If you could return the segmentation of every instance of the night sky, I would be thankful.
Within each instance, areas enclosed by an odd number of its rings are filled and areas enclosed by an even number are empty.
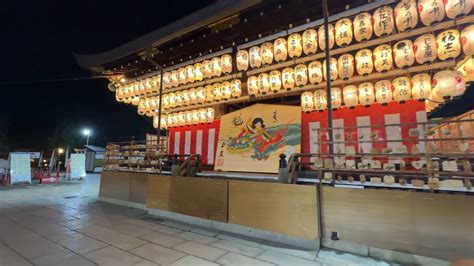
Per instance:
[[[74,58],[73,53],[83,54],[103,52],[130,41],[203,7],[214,1],[206,0],[180,1],[102,1],[92,0],[70,1],[59,0],[39,1],[29,0],[23,1],[9,0],[0,4],[0,16],[2,36],[0,46],[2,53],[0,79],[0,148],[5,149],[5,142],[11,150],[28,149],[47,149],[49,144],[48,139],[58,128],[74,125],[74,138],[86,142],[80,133],[83,127],[92,128],[91,144],[104,145],[107,141],[124,140],[134,136],[138,139],[144,139],[145,133],[155,133],[150,120],[138,115],[134,107],[114,102],[114,94],[107,90],[107,80],[101,79],[90,80],[47,82],[38,82],[44,80],[67,79],[89,77],[91,73],[79,67]]]

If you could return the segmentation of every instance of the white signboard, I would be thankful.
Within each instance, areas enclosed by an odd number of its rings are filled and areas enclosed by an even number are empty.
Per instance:
[[[31,183],[31,175],[30,158],[30,154],[28,153],[10,153],[10,158],[11,180],[11,184],[21,183],[25,183],[26,182]]]
[[[85,154],[71,154],[70,158],[71,178],[85,178],[86,176],[85,163]]]

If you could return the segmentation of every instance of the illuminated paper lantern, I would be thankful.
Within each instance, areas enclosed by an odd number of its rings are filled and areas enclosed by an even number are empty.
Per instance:
[[[463,0],[444,0],[446,15],[449,18],[454,19],[462,15],[465,15],[470,13],[472,9],[472,5],[471,1]]]
[[[170,93],[169,96],[169,107],[172,108],[177,106],[176,103],[176,98],[177,98],[175,93]]]
[[[124,95],[123,90],[124,89],[120,88],[118,89],[117,89],[115,93],[116,95],[116,101],[121,102],[123,102],[124,99]]]
[[[189,125],[192,124],[193,120],[192,113],[192,111],[185,111],[184,114],[185,121],[185,125]]]
[[[462,96],[465,93],[466,89],[466,84],[465,82],[463,73],[460,71],[455,71],[455,77],[456,87],[455,92],[453,96],[454,97]]]
[[[195,81],[194,72],[195,68],[194,70],[194,65],[187,65],[186,68],[187,78],[186,82],[189,83],[191,83]]]
[[[354,75],[354,57],[350,54],[344,54],[338,58],[338,76],[344,80],[346,80],[350,78]]]
[[[193,88],[188,91],[189,102],[192,106],[193,105],[197,104],[198,100],[197,102],[197,89],[196,89]]]
[[[247,51],[248,50],[239,50],[236,55],[237,61],[236,59],[237,65],[237,70],[242,71],[247,71],[249,66],[249,55]]]
[[[366,12],[364,12],[359,14],[354,18],[354,38],[359,42],[366,40],[369,40],[372,36],[373,32],[372,21],[372,15]]]
[[[331,99],[332,109],[334,110],[340,108],[342,104],[342,93],[340,88],[336,87],[332,88],[331,89]]]
[[[171,79],[170,77],[171,83],[171,87],[175,87],[179,86],[179,74],[177,70],[173,70],[172,72],[171,70]]]
[[[303,92],[305,93],[301,94],[301,108],[303,112],[309,112],[313,111],[314,107],[314,100],[313,93],[309,92]]]
[[[442,98],[447,99],[455,95],[456,89],[456,84],[455,71],[449,70],[444,70],[438,72],[434,74],[433,79],[433,87],[438,91]]]
[[[393,97],[392,92],[392,85],[390,80],[380,80],[375,83],[375,93],[376,101],[382,104],[382,105],[386,105],[391,102]]]
[[[423,24],[428,26],[436,22],[438,22],[442,21],[445,15],[445,8],[443,2],[443,0],[418,0],[418,10],[420,18]]]
[[[279,38],[275,40],[274,43],[273,53],[275,61],[280,62],[280,61],[284,61],[287,59],[288,53],[287,47],[287,43],[286,39],[282,38]]]
[[[311,84],[319,84],[323,79],[322,66],[320,62],[318,61],[312,61],[308,66],[308,72],[309,80]]]
[[[372,58],[373,58],[371,50],[367,49],[362,49],[364,50],[359,50],[356,54],[355,60],[356,62],[356,69],[358,74],[364,76],[369,74],[372,73],[373,69],[373,63]]]
[[[145,94],[150,94],[152,91],[152,87],[154,87],[153,83],[151,78],[147,78],[145,81]]]
[[[213,74],[212,73],[212,62],[209,60],[204,60],[202,63],[203,67],[202,70],[204,78],[207,79],[212,78]]]
[[[179,107],[184,105],[183,96],[183,92],[181,91],[179,91],[175,93],[176,95],[176,106],[178,106]]]
[[[339,20],[338,20],[335,25],[335,39],[336,43],[338,46],[342,46],[347,45],[351,43],[353,38],[352,25],[352,21],[348,18],[344,18]]]
[[[139,115],[145,115],[145,111],[146,112],[144,104],[145,104],[145,100],[144,99],[140,99],[142,100],[139,100],[139,102],[138,106],[137,111]]]
[[[150,101],[150,107],[152,111],[156,111],[158,109],[159,103],[159,97],[152,97]]]
[[[326,91],[324,90],[316,90],[313,95],[314,103],[314,109],[318,111],[322,111],[326,109],[327,107],[327,102]]]
[[[192,110],[192,124],[196,125],[197,124],[200,122],[200,111],[198,110]]]
[[[203,108],[202,109],[198,109],[199,117],[199,123],[207,123],[207,109]]]
[[[204,77],[202,71],[203,65],[200,63],[196,63],[194,66],[194,77],[195,81],[202,81]]]
[[[206,122],[208,123],[212,123],[214,121],[215,117],[215,110],[212,108],[207,108],[206,117]]]
[[[437,55],[436,40],[434,35],[432,34],[425,34],[420,36],[415,40],[413,47],[416,62],[420,64],[428,63],[436,61]]]
[[[374,29],[374,34],[378,37],[384,36],[392,33],[394,29],[394,25],[393,10],[390,6],[386,5],[381,7],[380,7],[375,11],[373,15]]]
[[[392,49],[390,45],[383,45],[377,46],[373,53],[374,60],[374,64],[376,71],[381,72],[385,72],[392,69],[393,67]]]
[[[231,55],[227,54],[223,54],[220,59],[221,63],[222,73],[231,73],[232,71],[232,59]]]
[[[205,103],[207,95],[207,92],[205,88],[203,87],[198,87],[196,90],[196,102],[197,104],[201,104]]]
[[[163,106],[161,106],[165,109],[167,109],[171,106],[168,105],[170,104],[169,101],[170,97],[169,99],[169,94],[164,94],[162,98],[163,104]]]
[[[125,97],[124,100],[125,105],[126,104],[130,104],[132,101],[133,97]]]
[[[249,76],[247,80],[247,86],[248,94],[251,95],[257,95],[258,93],[258,78],[255,76]]]
[[[297,33],[292,33],[288,38],[288,55],[290,58],[299,57],[301,56],[302,52],[302,39],[301,35]]]
[[[269,75],[265,73],[261,73],[258,77],[258,90],[260,94],[264,95],[268,92],[270,91],[270,86]]]
[[[159,91],[161,79],[161,75],[158,75],[154,76],[151,80],[151,84],[150,82],[152,89],[151,87],[151,92],[154,93],[160,92]]]
[[[141,95],[140,94],[140,84],[139,82],[135,82],[133,88],[133,93],[130,94],[133,96],[133,97]]]
[[[206,102],[213,102],[214,100],[214,89],[212,85],[207,85],[205,86],[206,94]]]
[[[394,10],[395,22],[397,28],[399,32],[402,32],[409,29],[415,28],[418,22],[417,4],[415,0],[401,0],[396,6]]]
[[[350,107],[348,108],[353,108],[358,105],[358,100],[357,87],[353,85],[348,85],[343,88],[343,98],[345,106]]]
[[[441,95],[440,88],[439,86],[435,86],[433,83],[434,86],[431,92],[429,99],[434,101],[438,104],[434,105],[434,109],[435,108],[441,103],[444,103],[445,100],[443,96]],[[445,97],[448,98],[450,97]]]
[[[241,81],[239,79],[235,79],[231,82],[231,86],[232,90],[231,96],[235,98],[239,98],[240,97],[242,92],[242,88]]]
[[[262,44],[260,48],[262,64],[265,65],[272,64],[273,62],[273,44],[269,42],[266,42]]]
[[[219,57],[215,57],[211,59],[211,68],[212,76],[215,77],[219,77],[222,73],[221,58]]]
[[[170,72],[166,72],[164,73],[163,74],[163,88],[166,89],[171,87],[171,74]]]
[[[429,96],[431,92],[431,77],[429,74],[423,73],[422,74],[418,74],[412,77],[411,82],[412,89],[411,87],[411,89],[413,98],[419,100],[427,99]]]
[[[226,100],[230,99],[232,95],[232,92],[231,83],[226,81],[221,84],[221,91],[222,97],[225,101]]]
[[[415,60],[415,58],[413,50],[413,44],[411,40],[403,40],[396,43],[393,48],[395,65],[399,68],[405,68],[410,66],[414,64]]]
[[[140,87],[139,92],[140,96],[144,96],[146,93],[146,83],[148,83],[144,80],[143,80],[139,82],[139,89]]]
[[[186,123],[186,116],[185,112],[178,112],[178,126],[184,126]]]
[[[140,101],[140,97],[136,96],[134,97],[133,97],[131,102],[133,106],[134,105],[137,106],[138,105]]]
[[[394,100],[403,103],[411,98],[411,83],[409,78],[407,77],[398,77],[392,81],[393,89],[393,96]]]
[[[454,29],[450,29],[442,32],[437,36],[437,55],[440,60],[446,60],[451,58],[455,58],[460,55],[461,51],[460,35],[459,31]]]
[[[185,67],[182,67],[178,68],[178,70],[179,75],[178,78],[178,83],[179,85],[184,84],[188,83],[187,82],[187,72]]]
[[[295,85],[298,86],[305,86],[308,82],[308,75],[307,66],[304,64],[300,64],[296,66],[294,71],[295,79]]]
[[[280,90],[282,86],[281,77],[281,72],[277,70],[275,70],[270,72],[270,89],[274,92],[276,92]]]
[[[330,79],[333,81],[337,79],[338,77],[338,63],[336,59],[332,57],[330,59],[330,70],[329,68]],[[326,81],[327,79],[326,62],[326,58],[323,62],[323,76]]]
[[[220,83],[215,83],[212,85],[213,89],[213,97],[214,101],[218,102],[219,101],[223,99],[222,88],[222,84]]]
[[[318,32],[318,43],[321,50],[324,51],[326,47],[325,41],[326,39],[325,30],[324,25],[323,25],[319,27]],[[329,49],[332,49],[334,46],[335,41],[334,38],[334,27],[332,24],[328,24],[329,44]]]
[[[287,90],[290,90],[295,87],[294,72],[293,68],[285,68],[282,73],[282,80],[283,88]]]
[[[254,68],[258,68],[260,67],[262,63],[260,51],[260,47],[256,46],[250,48],[249,53],[250,57],[249,62],[251,67]]]
[[[464,55],[468,56],[473,55],[474,55],[474,25],[470,25],[462,30],[461,35],[461,42]]]
[[[359,84],[358,89],[358,95],[359,103],[364,106],[367,107],[374,103],[375,99],[374,91],[374,87],[372,83],[368,82],[364,82],[364,83]]]
[[[174,127],[180,126],[180,115],[178,113],[174,113],[172,116],[173,125],[176,126]]]
[[[311,54],[316,53],[318,45],[317,35],[317,31],[314,29],[308,29],[304,31],[302,37],[303,46],[303,50],[304,54],[308,55]]]

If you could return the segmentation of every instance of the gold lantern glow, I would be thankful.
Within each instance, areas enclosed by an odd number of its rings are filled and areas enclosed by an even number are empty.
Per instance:
[[[385,72],[391,70],[393,67],[392,49],[390,45],[388,45],[384,44],[377,47],[375,49],[373,53],[374,60],[374,64],[376,71],[381,72]]]
[[[203,67],[202,69],[203,75],[205,79],[208,79],[213,77],[212,72],[212,62],[209,60],[204,60],[202,63]]]
[[[215,117],[215,110],[212,108],[207,108],[206,117],[206,122],[208,123],[212,123],[214,121]]]
[[[464,55],[469,56],[474,55],[474,25],[470,25],[462,30],[461,35],[461,42]]]
[[[423,100],[428,98],[431,92],[431,77],[429,74],[423,73],[422,74],[418,74],[412,77],[411,82],[412,97],[415,99],[419,100]]]
[[[358,89],[359,104],[364,105],[366,107],[367,107],[374,103],[375,99],[374,91],[374,87],[372,83],[368,82],[366,82],[359,84]]]
[[[220,83],[215,83],[212,85],[213,89],[213,97],[214,101],[218,102],[219,101],[223,99],[222,89],[222,84]]]
[[[194,105],[198,103],[197,98],[197,89],[193,88],[189,90],[188,93],[189,100],[189,104]]]
[[[191,83],[195,81],[194,72],[195,68],[194,70],[194,65],[187,65],[186,68],[187,78],[186,82],[189,83]]]
[[[119,102],[123,102],[124,95],[123,94],[123,90],[122,88],[118,88],[115,92],[116,101]]]
[[[269,42],[266,42],[262,44],[260,48],[262,64],[265,65],[272,64],[273,62],[273,44]]]
[[[446,15],[449,18],[454,19],[462,15],[465,15],[470,13],[472,9],[472,1],[464,0],[444,0]]]
[[[151,87],[152,85],[151,92],[154,93],[160,92],[159,91],[161,79],[161,75],[158,75],[154,76],[151,80]]]
[[[179,85],[184,84],[188,83],[187,82],[187,72],[185,67],[179,67],[181,68],[177,68],[179,69],[177,70],[179,74],[178,79],[178,83]]]
[[[145,78],[145,94],[150,94],[152,91],[153,83],[151,78],[147,78],[146,80]]]
[[[234,79],[231,83],[231,87],[232,93],[231,91],[231,96],[235,98],[239,98],[240,97],[242,92],[242,88],[241,81],[238,79]]]
[[[297,33],[292,33],[288,38],[288,54],[290,58],[299,57],[301,56],[302,52],[302,39],[301,35]]]
[[[303,112],[309,112],[313,111],[314,107],[314,102],[313,93],[311,92],[303,92],[305,93],[301,94],[301,108]]]
[[[459,31],[454,29],[450,29],[442,32],[437,36],[437,55],[440,60],[446,60],[451,58],[455,58],[460,55],[461,51],[460,35]]]
[[[379,7],[374,13],[373,15],[374,29],[374,34],[378,37],[384,36],[392,33],[394,29],[394,25],[393,10],[390,6],[386,5],[386,6]]]
[[[169,107],[172,108],[177,106],[176,103],[176,98],[177,98],[175,93],[170,93],[169,96]]]
[[[141,99],[138,104],[137,111],[139,115],[145,115],[146,110],[145,109],[145,99]]]
[[[164,94],[162,98],[163,103],[162,104],[163,109],[168,109],[170,107],[169,104],[169,94]]]
[[[333,81],[337,79],[338,77],[338,63],[336,59],[332,57],[331,57],[329,62],[330,64],[329,75],[330,73],[330,79]],[[326,63],[326,58],[323,62],[323,76],[326,81],[328,79],[327,74],[326,68],[327,64]]]
[[[317,52],[318,43],[317,36],[317,32],[316,30],[311,28],[304,31],[302,36],[303,48],[303,53],[307,55],[312,54]]]
[[[200,114],[199,110],[192,110],[192,124],[196,125],[197,124],[200,122]]]
[[[199,123],[207,123],[207,109],[203,108],[199,109],[198,108],[199,118]]]
[[[177,70],[173,70],[172,72],[171,70],[171,79],[170,77],[171,83],[171,87],[175,87],[179,86],[179,74]]]
[[[294,72],[293,68],[285,68],[282,72],[282,80],[283,88],[287,90],[290,90],[294,88],[295,87]]]
[[[213,102],[214,100],[214,89],[212,85],[207,85],[205,86],[206,96],[206,102]]]
[[[168,126],[168,122],[167,117],[163,116],[160,118],[161,122],[161,128],[168,128],[169,124]]]
[[[438,22],[442,21],[445,15],[445,8],[443,2],[443,0],[418,0],[418,10],[420,18],[423,24],[428,26],[436,22]]]
[[[173,114],[172,115],[172,119],[174,128],[175,127],[180,126],[180,117],[179,113],[175,113]]]
[[[222,70],[221,59],[220,57],[215,57],[211,59],[211,68],[212,76],[214,77],[218,77],[222,74]]]
[[[251,95],[257,95],[258,93],[258,78],[255,76],[249,76],[247,80],[247,86],[248,94]]]
[[[318,111],[324,111],[327,107],[327,102],[326,91],[324,90],[316,90],[313,95],[314,103],[314,109]]]
[[[280,90],[282,86],[281,77],[281,72],[277,70],[275,70],[270,72],[270,89],[274,92],[276,92]]]
[[[415,28],[418,22],[418,18],[417,5],[416,0],[401,0],[396,6],[394,10],[395,22],[397,28],[399,32],[402,32],[409,29]]]
[[[227,81],[226,81],[221,84],[221,88],[222,98],[225,100],[231,99],[232,93],[231,83]]]
[[[410,99],[411,97],[411,83],[409,78],[407,77],[397,77],[399,78],[395,78],[392,82],[393,90],[393,96],[394,100],[403,103]]]
[[[405,68],[410,66],[414,64],[415,60],[415,58],[413,50],[413,44],[411,40],[403,40],[396,43],[393,48],[395,65],[399,68]]]
[[[453,96],[454,97],[462,96],[465,93],[466,89],[466,84],[465,82],[463,73],[460,71],[455,71],[455,76],[456,88],[455,92]]]
[[[183,106],[184,104],[183,97],[183,93],[182,91],[178,91],[174,94],[176,94],[176,106],[179,107]]]
[[[200,63],[196,63],[194,66],[194,79],[197,81],[202,81],[204,77],[202,71],[203,65]]]
[[[192,112],[190,111],[185,111],[184,113],[184,117],[185,121],[184,125],[188,125],[192,124],[193,119],[192,114]]]
[[[372,36],[373,32],[372,21],[372,17],[370,13],[364,12],[359,14],[354,18],[354,38],[359,42],[366,40],[369,40]]]
[[[347,18],[343,18],[343,19],[338,20],[335,25],[335,39],[336,43],[338,46],[342,46],[347,45],[351,43],[353,38],[352,23],[351,19]]]
[[[380,80],[375,83],[375,94],[376,100],[377,102],[383,104],[381,105],[386,105],[391,102],[393,98],[392,89],[392,85],[390,80]]]
[[[260,94],[264,95],[270,91],[270,86],[269,75],[265,73],[262,73],[258,75],[258,90]]]
[[[239,50],[236,55],[237,61],[236,59],[237,65],[237,69],[240,71],[247,71],[249,66],[249,55],[247,51],[248,50]]]
[[[440,88],[439,86],[434,86],[431,92],[429,99],[434,101],[435,103],[436,101],[436,105],[434,105],[435,108],[440,104],[445,102],[445,100],[443,96],[441,95]],[[448,98],[447,96],[446,98]]]
[[[308,72],[309,80],[311,84],[319,84],[323,79],[322,66],[320,62],[318,61],[312,61],[308,66]]]
[[[413,47],[416,62],[420,64],[429,63],[435,61],[437,57],[437,53],[436,42],[435,36],[432,34],[426,34],[419,36],[415,41]]]
[[[321,50],[324,51],[326,47],[326,43],[325,42],[326,38],[324,25],[323,25],[318,28],[318,43]],[[329,49],[332,49],[334,46],[335,41],[334,36],[334,27],[332,24],[328,24],[329,44]]]
[[[261,59],[260,48],[259,46],[254,46],[250,48],[249,53],[250,57],[249,62],[251,67],[254,68],[258,68],[260,67],[262,63]]]
[[[284,61],[287,59],[288,53],[287,46],[287,42],[285,38],[279,38],[275,40],[274,43],[273,53],[275,61],[280,62],[280,61]]]
[[[440,96],[445,99],[449,99],[451,97],[455,95],[456,89],[455,71],[449,70],[444,70],[438,72],[434,74],[433,79],[433,86],[435,91],[439,92]]]
[[[159,97],[152,97],[150,101],[150,107],[152,111],[156,111],[158,109],[159,105]]]
[[[346,107],[353,108],[358,105],[358,100],[357,87],[353,85],[348,85],[343,88],[343,96],[344,104]]]
[[[220,59],[221,63],[222,73],[231,73],[232,71],[232,59],[231,55],[227,54],[223,54]]]
[[[184,126],[186,123],[186,116],[185,112],[178,112],[178,126]]]
[[[139,103],[141,98],[137,96],[136,96],[134,98],[133,96],[131,103],[133,104],[131,105],[137,106]]]
[[[371,50],[367,49],[362,49],[364,50],[359,50],[356,54],[355,60],[356,62],[356,69],[358,74],[364,76],[369,74],[372,73],[373,69],[373,63],[372,58],[373,58]]]
[[[205,103],[207,95],[207,92],[205,88],[203,87],[198,87],[196,90],[196,102],[197,104],[201,104]]]
[[[140,87],[139,92],[140,96],[144,96],[146,93],[146,84],[147,84],[146,80],[143,80],[139,82],[139,89]]]
[[[170,72],[166,72],[164,73],[163,74],[163,88],[166,89],[171,87],[171,83],[170,79],[171,74]]]
[[[333,87],[332,89],[331,87],[331,100],[332,108],[333,110],[338,109],[341,107],[342,103],[342,94],[341,89],[337,87]]]
[[[132,101],[133,97],[125,97],[123,101],[125,104],[130,104]]]
[[[153,127],[157,129],[158,127],[158,121],[159,117],[156,115],[154,116],[153,117]]]
[[[295,85],[298,86],[303,86],[307,85],[308,81],[308,75],[307,66],[304,64],[300,64],[296,66],[294,71],[295,79]]]
[[[354,75],[354,57],[350,54],[344,54],[338,58],[338,71],[339,77],[343,79],[344,80],[346,80],[350,78]]]

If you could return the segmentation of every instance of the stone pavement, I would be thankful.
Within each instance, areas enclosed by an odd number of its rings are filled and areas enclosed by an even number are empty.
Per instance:
[[[0,188],[0,266],[9,265],[112,265],[231,265],[390,265],[389,263],[355,255],[328,250],[308,251],[279,246],[273,244],[176,222],[157,219],[149,216],[143,211],[97,201],[99,175],[89,175],[85,182],[70,182],[57,185],[39,185],[16,187],[12,189]]]

